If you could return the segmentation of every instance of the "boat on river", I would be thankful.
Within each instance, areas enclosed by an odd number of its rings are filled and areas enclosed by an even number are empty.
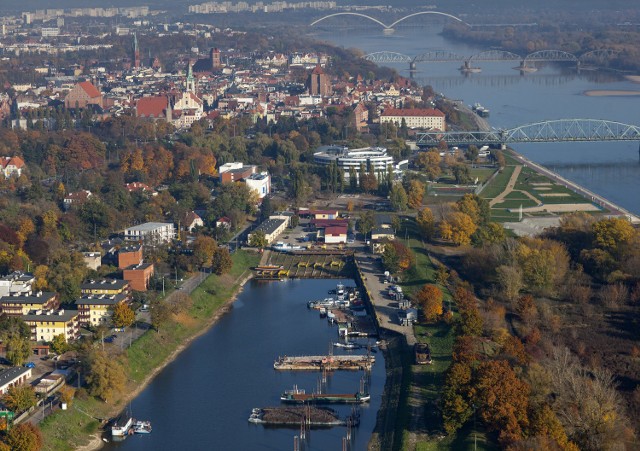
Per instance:
[[[126,416],[128,417],[123,417],[116,419],[111,428],[111,433],[112,437],[123,437],[127,436],[130,432],[134,421],[133,418]]]
[[[148,434],[152,432],[152,429],[150,421],[136,421],[133,425],[133,430],[135,434]]]
[[[331,394],[317,393],[307,394],[304,389],[298,389],[296,385],[292,390],[287,390],[279,397],[283,403],[298,404],[359,404],[367,402],[370,400],[370,394],[359,392],[351,394]]]
[[[333,346],[345,349],[353,350],[354,349],[360,349],[362,346],[357,343],[353,342],[344,342],[346,343],[339,342],[335,342],[334,341]]]

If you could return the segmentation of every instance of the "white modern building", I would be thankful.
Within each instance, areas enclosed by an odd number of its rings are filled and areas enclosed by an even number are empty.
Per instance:
[[[355,149],[350,149],[340,146],[322,146],[314,154],[314,161],[316,164],[329,165],[334,161],[339,168],[343,169],[346,178],[349,178],[349,172],[352,167],[357,171],[363,163],[366,170],[376,173],[386,170],[389,165],[393,165],[393,157],[387,154],[387,149],[380,147],[374,147]]]
[[[124,230],[124,238],[127,240],[136,240],[145,241],[153,243],[159,243],[168,242],[175,238],[176,234],[176,229],[173,223],[148,222],[148,223],[141,224],[128,228]]]
[[[259,173],[255,173],[243,179],[246,185],[251,189],[257,192],[260,199],[264,198],[264,197],[270,193],[270,189],[271,183],[270,175],[266,172]]]

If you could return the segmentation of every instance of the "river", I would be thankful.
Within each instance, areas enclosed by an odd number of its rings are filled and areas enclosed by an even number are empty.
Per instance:
[[[491,110],[489,121],[494,128],[507,128],[547,120],[567,118],[583,118],[612,120],[640,126],[640,96],[592,97],[584,95],[584,91],[595,90],[640,91],[640,86],[612,73],[596,72],[583,72],[578,75],[574,69],[561,64],[549,64],[532,73],[521,75],[514,68],[516,62],[479,64],[483,72],[466,76],[458,71],[459,63],[418,63],[415,79],[423,85],[430,84],[438,92],[442,92],[449,98],[462,100],[469,105],[480,103]],[[636,214],[640,214],[640,198],[637,186],[640,181],[639,142],[595,142],[591,143],[561,143],[517,144],[512,146],[519,152],[565,177],[603,196]],[[488,49],[451,41],[440,35],[441,24],[423,28],[398,28],[393,35],[385,35],[377,28],[351,30],[347,33],[339,30],[318,30],[311,36],[347,48],[358,48],[367,53],[379,51],[393,51],[412,56],[435,50],[448,50],[460,55],[469,56]],[[408,64],[389,64],[403,75],[408,76]]]
[[[131,450],[291,450],[298,430],[269,428],[247,422],[253,407],[278,406],[280,393],[296,384],[310,393],[316,388],[320,372],[278,372],[273,369],[274,358],[285,355],[318,355],[327,353],[332,341],[337,341],[337,329],[319,316],[318,311],[306,309],[306,301],[327,297],[328,290],[336,287],[337,280],[289,280],[285,282],[248,282],[236,300],[231,311],[223,317],[206,333],[197,339],[163,370],[131,404],[131,412],[135,418],[151,420],[153,428],[152,434],[131,436],[122,442],[108,444],[104,449]],[[372,401],[361,408],[361,425],[354,431],[351,451],[364,450],[373,431],[385,381],[384,357],[378,351],[371,375],[370,389]],[[303,450],[341,450],[346,427],[337,427],[332,429],[312,430]],[[336,372],[328,377],[326,393],[355,393],[359,387],[362,372]],[[349,406],[335,406],[343,417],[351,411]],[[345,285],[354,286],[355,282],[345,279]]]

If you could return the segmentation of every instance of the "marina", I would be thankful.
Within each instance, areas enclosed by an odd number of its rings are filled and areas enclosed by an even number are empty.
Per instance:
[[[335,249],[331,250],[318,248],[311,250],[294,250],[281,252],[265,250],[267,264],[254,268],[255,277],[260,280],[273,280],[277,281],[285,279],[307,278],[336,279],[351,277],[354,270],[353,259],[350,253],[344,250]]]

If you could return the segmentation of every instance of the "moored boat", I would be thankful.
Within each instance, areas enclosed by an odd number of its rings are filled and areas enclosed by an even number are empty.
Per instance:
[[[130,431],[133,424],[133,418],[129,417],[117,418],[111,428],[111,433],[113,437],[123,437],[129,434],[129,430]]]
[[[367,393],[341,394],[321,394],[291,393],[287,391],[281,395],[281,401],[287,403],[302,404],[306,403],[325,404],[332,404],[336,403],[349,404],[358,404],[368,402],[371,396]]]
[[[133,425],[133,429],[134,433],[139,434],[148,434],[152,432],[152,429],[150,421],[136,421]]]

